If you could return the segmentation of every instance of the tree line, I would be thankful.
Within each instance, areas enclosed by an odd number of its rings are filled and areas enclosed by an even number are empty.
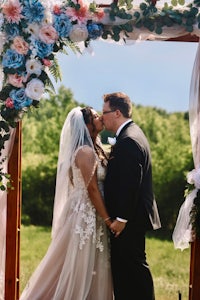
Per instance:
[[[75,100],[71,90],[61,86],[56,95],[50,95],[48,99],[41,99],[39,108],[29,112],[23,117],[22,135],[23,139],[22,150],[22,223],[27,224],[44,225],[51,226],[56,176],[57,160],[58,154],[60,133],[65,119],[69,111],[77,105],[84,106],[84,103],[79,103]],[[168,113],[164,110],[153,107],[138,106],[133,106],[133,119],[144,131],[150,143],[152,158],[153,176],[154,190],[158,205],[162,223],[162,235],[171,233],[174,227],[179,209],[184,199],[184,191],[186,183],[186,176],[187,172],[193,169],[193,163],[189,129],[189,118],[187,112]],[[102,142],[107,144],[107,137],[112,134],[104,130],[101,134]]]

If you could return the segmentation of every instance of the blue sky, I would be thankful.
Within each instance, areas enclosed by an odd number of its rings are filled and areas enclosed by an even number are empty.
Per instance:
[[[59,54],[58,56],[63,78],[55,87],[59,87],[61,84],[72,90],[75,99],[80,102],[93,106],[96,110],[101,110],[103,102],[102,95],[109,92],[123,91],[129,95],[133,103],[148,106],[152,106],[164,109],[169,112],[180,111],[188,111],[189,96],[190,80],[198,43],[151,41],[136,42],[131,45],[122,45],[101,41],[95,41],[91,44],[94,54],[92,55],[87,52],[79,56],[79,57],[69,50],[67,55]]]

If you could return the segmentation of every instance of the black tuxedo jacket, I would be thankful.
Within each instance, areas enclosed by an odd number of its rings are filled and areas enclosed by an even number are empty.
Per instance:
[[[137,230],[145,231],[151,229],[157,229],[161,227],[158,211],[152,188],[152,171],[149,144],[142,130],[134,123],[130,122],[123,127],[118,137],[116,143],[113,147],[110,154],[104,186],[104,191],[105,203],[109,213],[110,217],[114,218],[119,217],[128,220],[129,225],[133,226]]]

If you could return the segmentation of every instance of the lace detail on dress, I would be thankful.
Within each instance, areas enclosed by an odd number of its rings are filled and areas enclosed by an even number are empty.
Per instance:
[[[96,248],[100,250],[100,252],[103,252],[104,248],[102,239],[104,234],[104,232],[102,224],[101,225],[102,221],[101,219],[98,215],[97,217],[97,223],[96,238]],[[99,223],[99,227],[98,225]]]
[[[79,248],[82,249],[87,240],[92,236],[92,239],[93,243],[95,242],[96,238],[96,225],[95,227],[96,219],[96,211],[94,207],[88,202],[89,203],[83,204],[81,205],[79,209],[81,213],[82,222],[84,222],[84,226],[83,228],[83,224],[79,225],[77,224],[75,228],[75,233],[80,235],[80,237]]]
[[[72,211],[76,214],[77,220],[75,227],[75,233],[79,235],[80,238],[79,243],[79,249],[82,249],[89,239],[91,239],[92,243],[96,243],[96,247],[101,253],[104,249],[103,242],[104,228],[103,230],[104,223],[100,216],[96,216],[96,210],[91,201],[88,194],[80,169],[76,167],[75,162],[72,167],[73,172],[74,184],[74,194],[72,204]],[[103,181],[105,177],[105,168],[101,165],[98,160],[97,170],[98,182],[101,193],[103,190]]]
[[[5,280],[3,272],[0,272],[0,300],[4,300],[4,282]]]

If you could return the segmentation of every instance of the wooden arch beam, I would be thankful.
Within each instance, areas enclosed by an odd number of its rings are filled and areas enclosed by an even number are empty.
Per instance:
[[[171,38],[166,41],[182,42],[199,42],[199,37],[195,35],[189,34],[186,35],[174,38]]]

